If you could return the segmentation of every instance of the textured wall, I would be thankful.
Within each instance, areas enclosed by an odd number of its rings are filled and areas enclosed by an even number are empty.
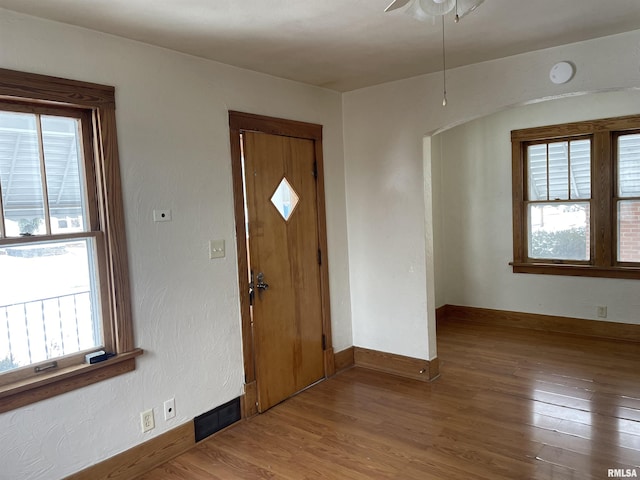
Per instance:
[[[132,287],[136,343],[145,350],[135,372],[14,411],[0,415],[0,479],[56,479],[112,456],[242,394],[243,373],[227,110],[232,109],[323,124],[333,329],[335,347],[340,350],[351,345],[342,133],[341,98],[337,93],[234,68],[114,37],[0,10],[0,67],[109,84],[116,86],[117,116]],[[208,240],[226,239],[227,258],[214,261],[208,260]],[[145,435],[140,432],[139,412],[154,408],[157,428]],[[162,401],[175,396],[177,417],[166,423],[162,416]],[[172,222],[152,223],[153,209],[172,209]]]
[[[421,358],[432,358],[435,354],[435,328],[432,318],[435,305],[428,301],[433,294],[434,284],[426,281],[433,274],[428,270],[442,259],[428,257],[432,252],[425,208],[424,188],[423,137],[439,130],[490,114],[514,105],[570,94],[611,89],[639,87],[640,30],[628,33],[477,64],[448,71],[448,106],[442,107],[442,74],[427,75],[350,92],[344,95],[344,126],[347,202],[354,345]],[[551,67],[562,59],[571,61],[578,67],[574,79],[566,85],[552,85],[548,76]],[[480,165],[473,165],[480,177],[470,176],[470,181],[483,181]],[[464,215],[483,214],[475,203]],[[455,239],[439,239],[436,229],[434,245]],[[433,224],[436,228],[441,219],[436,217]],[[471,284],[463,283],[458,288],[468,288]],[[448,215],[446,205],[441,205],[442,211]],[[434,191],[441,186],[432,183]],[[438,256],[438,247],[433,255]]]
[[[640,324],[640,286],[637,280],[563,277],[540,275],[513,274],[508,264],[512,259],[511,156],[510,130],[545,125],[640,113],[640,90],[587,95],[518,107],[470,122],[437,135],[438,147],[433,149],[433,161],[438,163],[440,187],[439,196],[435,201],[439,206],[441,241],[435,251],[440,260],[436,285],[438,304],[463,305],[592,319],[597,319],[597,305],[608,305],[608,320]]]

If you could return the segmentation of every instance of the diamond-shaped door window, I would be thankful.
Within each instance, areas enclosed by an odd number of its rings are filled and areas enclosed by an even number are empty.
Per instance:
[[[288,220],[298,204],[299,198],[298,196],[287,180],[283,178],[275,192],[271,197],[271,201],[281,215],[286,220]]]

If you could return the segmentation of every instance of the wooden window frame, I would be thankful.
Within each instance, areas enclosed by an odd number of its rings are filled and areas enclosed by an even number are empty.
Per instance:
[[[640,115],[627,116],[586,121],[516,130],[511,131],[512,151],[512,194],[513,216],[513,260],[510,264],[514,273],[544,274],[631,279],[640,279],[640,263],[620,262],[616,261],[617,218],[615,201],[617,196],[616,181],[616,139],[619,135],[640,132]],[[591,223],[591,258],[588,262],[564,260],[543,260],[528,258],[527,231],[527,212],[526,208],[528,201],[526,151],[527,146],[533,143],[573,140],[582,137],[590,137],[592,142],[590,219]]]
[[[78,358],[71,363],[62,361],[58,367],[27,378],[20,378],[0,386],[0,413],[17,408],[134,370],[136,357],[142,354],[142,350],[134,346],[131,302],[122,195],[120,176],[115,110],[115,87],[29,73],[0,69],[0,100],[4,103],[15,103],[17,109],[24,111],[34,110],[40,113],[49,109],[53,112],[68,109],[78,111],[78,116],[82,116],[84,125],[88,126],[92,144],[84,147],[89,156],[84,163],[94,162],[88,170],[95,169],[89,176],[88,188],[95,188],[96,206],[95,215],[90,215],[92,226],[97,228],[103,239],[98,247],[106,266],[100,277],[100,287],[109,318],[103,321],[106,345],[117,355],[107,360],[96,364],[79,363],[83,360]]]

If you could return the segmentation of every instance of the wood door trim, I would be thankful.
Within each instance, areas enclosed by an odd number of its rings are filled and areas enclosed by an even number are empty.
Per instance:
[[[324,338],[324,353],[325,375],[327,377],[332,376],[335,372],[335,366],[333,349],[332,345],[330,309],[329,283],[328,262],[328,248],[326,230],[326,208],[324,198],[324,173],[322,140],[321,139],[314,139],[317,176],[317,186],[318,206],[317,204],[319,248],[321,252],[320,281],[322,309],[323,332]]]
[[[238,271],[238,279],[239,289],[243,352],[243,359],[245,375],[245,386],[256,381],[254,355],[251,328],[251,318],[248,294],[249,284],[247,277],[248,268],[246,233],[244,207],[244,191],[241,158],[240,133],[240,126],[230,128],[230,140],[234,202]],[[232,116],[230,111],[230,126]]]
[[[253,131],[275,135],[314,140],[321,143],[322,139],[322,126],[320,125],[298,121],[277,118],[234,111],[229,111],[229,122],[231,130]]]
[[[308,139],[314,141],[317,169],[318,240],[322,254],[320,269],[322,314],[323,323],[322,328],[325,341],[324,356],[325,378],[335,374],[332,345],[327,252],[327,242],[322,140],[322,126],[309,123],[235,111],[229,111],[230,140],[236,233],[236,240],[238,264],[238,283],[240,295],[240,306],[242,329],[243,355],[246,385],[256,381],[255,352],[252,337],[250,312],[248,294],[249,287],[246,273],[248,269],[244,203],[244,194],[241,158],[240,135],[243,130],[297,138]]]

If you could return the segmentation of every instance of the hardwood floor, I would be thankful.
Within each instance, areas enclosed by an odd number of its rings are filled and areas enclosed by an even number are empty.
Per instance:
[[[609,479],[608,469],[632,469],[621,473],[640,477],[640,344],[629,343],[512,328],[484,326],[459,321],[440,323],[437,330],[441,377],[429,384],[354,367],[247,421],[238,424],[140,478],[144,480],[257,479],[399,479],[444,480]]]

